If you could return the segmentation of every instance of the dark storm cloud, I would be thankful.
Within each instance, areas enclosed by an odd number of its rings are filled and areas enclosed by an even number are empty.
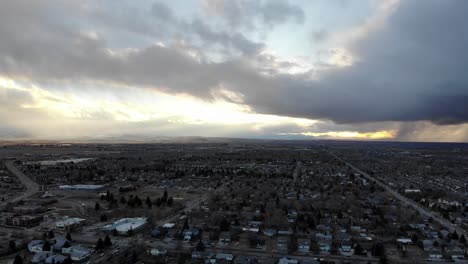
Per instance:
[[[354,65],[347,67],[334,67],[321,72],[318,80],[312,80],[308,74],[293,75],[275,72],[269,75],[260,74],[256,63],[261,56],[255,54],[263,46],[248,39],[244,36],[212,31],[203,20],[183,24],[169,11],[160,6],[156,9],[165,11],[158,15],[183,34],[191,32],[206,40],[226,46],[233,45],[247,56],[228,59],[221,62],[213,62],[205,57],[194,57],[188,54],[185,46],[170,45],[165,47],[156,45],[115,54],[108,50],[106,40],[81,31],[78,26],[72,24],[65,26],[59,22],[63,13],[73,14],[70,8],[74,2],[65,5],[60,2],[19,0],[1,4],[0,13],[0,74],[19,75],[39,80],[92,80],[122,83],[133,86],[152,87],[175,93],[183,92],[210,99],[213,90],[220,86],[244,95],[244,101],[256,111],[263,113],[331,120],[338,123],[429,120],[439,124],[463,123],[468,121],[468,51],[468,25],[465,12],[468,8],[468,1],[403,1],[398,10],[390,17],[385,26],[347,48],[360,59]],[[264,9],[273,14],[282,8],[274,6]],[[280,16],[275,16],[276,22],[285,20]],[[80,6],[76,3],[75,12],[80,12]],[[264,20],[274,19],[266,16]]]

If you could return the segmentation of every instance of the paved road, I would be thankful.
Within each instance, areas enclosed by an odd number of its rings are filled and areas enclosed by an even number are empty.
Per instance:
[[[371,176],[367,173],[359,169],[330,151],[324,148],[324,150],[337,159],[343,162],[349,167],[353,169],[360,174],[365,178],[370,181],[375,182],[379,186],[383,188],[390,193],[397,199],[407,206],[410,206],[421,214],[427,217],[431,217],[432,219],[451,232],[456,230],[459,235],[463,234],[466,237],[468,237],[466,231],[452,223],[444,218],[438,214],[426,208],[414,201],[402,195],[393,189],[383,182]]]
[[[323,259],[339,261],[351,261],[354,263],[359,262],[366,263],[370,262],[372,263],[376,263],[380,260],[374,257],[358,256],[353,256],[349,257],[338,255],[327,255],[315,254],[311,252],[307,253],[302,253],[298,252],[291,254],[283,253],[272,251],[267,251],[259,249],[245,248],[223,247],[216,246],[214,247],[207,247],[205,251],[213,254],[218,253],[227,253],[235,255],[242,255],[258,257],[267,257],[280,258],[286,256],[297,259],[304,260],[312,260],[320,258]],[[145,242],[146,246],[153,248],[165,249],[171,252],[175,252],[188,253],[195,247],[185,242],[175,241],[166,242],[158,240],[160,241],[149,242]]]
[[[25,186],[26,190],[24,193],[8,201],[11,202],[17,202],[25,199],[30,197],[38,192],[39,192],[39,185],[33,181],[29,178],[14,165],[13,161],[6,161],[5,164],[6,168],[19,179],[21,183]]]
[[[301,173],[302,162],[300,161],[299,160],[296,164],[296,165],[293,172],[293,182],[294,184],[298,181],[297,180]]]

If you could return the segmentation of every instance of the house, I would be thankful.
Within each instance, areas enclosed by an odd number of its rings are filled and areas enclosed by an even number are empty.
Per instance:
[[[6,219],[5,223],[8,225],[18,226],[23,227],[33,227],[39,225],[43,220],[43,216],[19,215],[15,215],[12,217],[10,217]]]
[[[70,255],[71,259],[78,262],[86,260],[92,253],[94,251],[90,249],[85,247],[79,246],[73,246],[66,248],[62,248],[62,254]]]
[[[305,253],[310,251],[311,242],[310,239],[304,238],[299,238],[297,241],[298,246],[297,251]]]
[[[67,257],[63,255],[53,255],[48,257],[47,257],[45,261],[46,264],[54,264],[63,263],[64,261]]]
[[[334,237],[330,234],[317,233],[316,236],[316,240],[320,241],[321,240],[332,240],[333,238]]]
[[[183,236],[185,241],[189,241],[193,239],[191,238],[198,236],[200,232],[199,231],[197,228],[191,228],[183,230]]]
[[[455,260],[464,259],[464,250],[459,247],[453,246],[452,247],[448,247],[445,251],[445,252],[451,259]]]
[[[332,241],[330,240],[323,240],[318,242],[319,248],[320,253],[329,253],[331,250],[332,245]]]
[[[48,251],[42,251],[34,254],[31,260],[32,263],[43,263],[48,257],[52,255],[52,252]]]
[[[191,258],[194,259],[200,259],[205,258],[207,254],[204,253],[206,252],[197,251],[193,251],[191,255]]]
[[[163,256],[167,254],[167,250],[154,249],[150,249],[152,250],[150,251],[151,255],[156,256]],[[193,254],[192,255],[193,257]]]
[[[211,241],[210,237],[211,239],[210,234],[211,236],[210,232],[203,232],[202,235],[202,239],[201,239],[203,244],[206,246],[211,246]]]
[[[59,252],[63,252],[62,251],[63,248],[70,247],[70,241],[68,241],[65,237],[61,236],[55,238],[55,242],[52,246],[53,251]]]
[[[263,234],[269,237],[271,237],[275,235],[276,235],[276,230],[272,229],[264,229],[263,232]]]
[[[255,257],[249,256],[239,255],[234,259],[233,263],[236,264],[252,264],[256,263],[257,259]]]
[[[443,258],[441,249],[436,247],[430,247],[423,250],[427,253],[429,258],[432,259],[441,259]]]
[[[282,237],[277,237],[276,242],[277,250],[280,251],[284,252],[288,251],[290,240],[290,238],[289,237],[281,236]]]
[[[55,225],[58,229],[69,231],[75,229],[81,225],[85,220],[86,219],[76,218],[66,218],[56,222]]]
[[[233,260],[233,256],[232,254],[224,253],[217,253],[216,255],[216,259],[219,260],[224,260],[231,261]]]
[[[348,256],[352,256],[354,253],[354,249],[352,248],[352,244],[349,242],[343,242],[338,249],[338,250],[341,255]]]
[[[283,257],[279,260],[278,264],[298,264],[299,262],[298,260],[287,257]]]
[[[396,240],[397,242],[398,243],[402,245],[412,245],[413,243],[411,239],[409,238],[400,238]]]
[[[161,235],[161,231],[159,229],[155,229],[151,232],[151,236],[154,237],[159,237]]]
[[[41,240],[33,240],[29,243],[28,244],[28,248],[29,252],[33,253],[42,252],[43,247],[45,243],[45,241]]]
[[[219,237],[219,241],[223,243],[227,243],[231,241],[231,234],[228,232],[221,232]]]

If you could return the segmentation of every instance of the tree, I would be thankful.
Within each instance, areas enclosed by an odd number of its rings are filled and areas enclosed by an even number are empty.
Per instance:
[[[132,255],[131,259],[132,257],[132,263],[136,263],[138,260],[138,256],[136,252],[137,251],[133,251]]]
[[[49,242],[49,241],[46,240],[43,246],[42,251],[49,251],[51,250],[51,246]]]
[[[186,218],[185,218],[183,226],[183,230],[189,229],[188,219]]]
[[[100,238],[99,238],[96,243],[95,250],[98,251],[104,249],[105,247],[103,240]]]
[[[164,202],[167,201],[168,195],[167,188],[164,192],[163,196],[163,200]]]
[[[173,198],[171,196],[167,201],[167,205],[170,206],[172,206],[173,202]]]
[[[108,219],[107,215],[106,214],[102,214],[100,217],[100,221],[103,222],[107,221]]]
[[[72,260],[70,254],[63,262],[63,264],[72,264]]]
[[[72,238],[70,233],[68,232],[66,236],[66,238],[68,241],[72,241]]]
[[[124,196],[122,196],[120,200],[120,203],[125,204],[127,202]]]
[[[411,239],[413,243],[413,244],[417,244],[417,243],[419,239],[418,235],[417,234],[413,234],[411,238]]]
[[[152,201],[151,200],[147,195],[146,202],[148,209],[152,208]]]
[[[203,251],[205,250],[205,246],[201,240],[199,241],[198,242],[196,246],[196,250],[199,251]]]
[[[220,226],[220,230],[223,231],[229,231],[230,227],[230,224],[225,218],[221,221]]]
[[[96,211],[100,210],[100,204],[101,203],[97,202],[95,204],[95,209]]]
[[[112,246],[112,243],[110,238],[109,235],[106,235],[105,239],[104,240],[104,245],[105,247],[109,247]]]
[[[71,247],[71,245],[69,241],[65,241],[64,246],[63,244],[63,248],[67,248]]]
[[[23,264],[23,259],[20,255],[16,255],[14,260],[13,264]]]
[[[357,255],[364,255],[364,250],[360,244],[356,244],[355,248],[354,249],[354,253]]]
[[[16,242],[14,240],[10,240],[9,244],[9,248],[11,252],[17,251],[16,250]]]
[[[54,231],[53,230],[49,230],[48,234],[48,238],[51,239],[55,237]]]
[[[383,244],[381,243],[376,243],[378,244],[374,244],[372,249],[372,253],[374,256],[378,256],[379,257],[385,255],[385,249]]]
[[[454,232],[452,234],[451,238],[454,240],[458,240],[459,238],[458,234],[457,233],[455,229]]]
[[[113,236],[118,236],[118,231],[115,229],[114,228],[112,232]]]
[[[467,241],[463,233],[460,237],[459,242],[465,245]]]
[[[156,206],[159,207],[160,207],[162,202],[160,198],[157,198],[156,202]]]

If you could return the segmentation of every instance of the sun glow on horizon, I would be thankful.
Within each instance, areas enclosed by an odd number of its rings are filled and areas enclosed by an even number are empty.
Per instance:
[[[317,137],[328,137],[332,138],[353,139],[369,139],[373,140],[378,139],[392,139],[396,137],[397,132],[393,130],[381,130],[383,131],[369,132],[346,131],[340,131],[318,132],[308,132],[296,133],[304,136]]]
[[[56,119],[60,117],[74,119],[110,119],[121,122],[142,122],[165,118],[170,123],[193,124],[251,125],[258,127],[291,123],[303,127],[315,124],[315,120],[255,113],[245,104],[229,102],[224,100],[206,101],[187,95],[174,95],[152,90],[134,89],[128,97],[120,100],[103,96],[94,96],[82,97],[76,94],[62,93],[57,93],[44,89],[33,83],[18,82],[10,78],[0,76],[0,90],[15,90],[27,94],[30,99],[19,106],[25,109],[36,109],[43,110]]]

